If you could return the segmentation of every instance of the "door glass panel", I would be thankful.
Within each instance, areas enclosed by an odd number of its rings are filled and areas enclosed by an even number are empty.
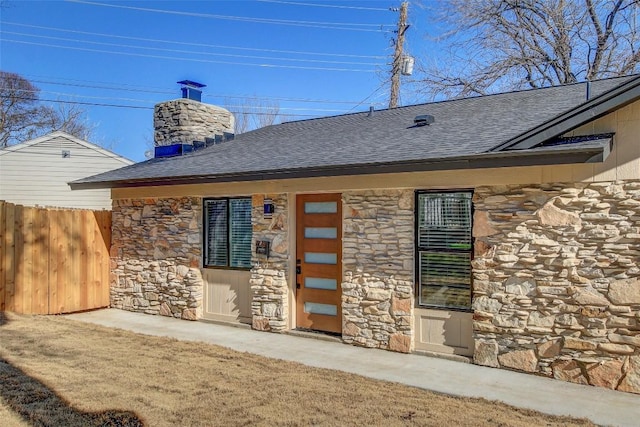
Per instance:
[[[337,280],[335,279],[318,278],[310,277],[305,278],[304,286],[307,288],[321,289],[332,290],[337,290]]]
[[[305,302],[304,306],[304,310],[306,313],[327,315],[336,316],[337,314],[337,307],[336,305],[317,303],[309,302]]]
[[[305,227],[305,238],[318,238],[333,239],[337,238],[337,228],[333,227]]]
[[[305,260],[305,263],[318,264],[337,264],[337,254],[333,253],[321,253],[305,252],[304,256]]]
[[[305,202],[304,209],[305,213],[337,213],[337,201],[331,201],[329,202]]]

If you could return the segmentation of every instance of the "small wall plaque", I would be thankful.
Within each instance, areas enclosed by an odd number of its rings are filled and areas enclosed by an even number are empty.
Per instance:
[[[260,255],[269,256],[270,244],[270,242],[265,240],[257,240],[256,242],[256,246],[255,250],[256,254]]]

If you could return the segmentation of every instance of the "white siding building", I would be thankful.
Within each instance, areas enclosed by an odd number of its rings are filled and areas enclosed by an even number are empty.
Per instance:
[[[135,162],[61,131],[57,131],[38,138],[5,148],[0,150],[0,200],[27,206],[46,206],[92,209],[111,209],[110,189],[80,190],[72,191],[67,183],[75,180],[127,166]]]

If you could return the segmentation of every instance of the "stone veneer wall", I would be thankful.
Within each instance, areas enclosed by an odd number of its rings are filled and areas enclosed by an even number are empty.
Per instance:
[[[195,320],[202,316],[203,282],[200,269],[202,245],[202,199],[194,196],[172,199],[126,199],[113,201],[112,214],[111,283],[111,306],[120,309],[169,316],[191,320]]]
[[[476,238],[476,257],[473,262],[474,290],[473,306],[474,310],[475,363],[537,373],[572,382],[640,393],[640,182],[601,182],[589,183],[480,187],[475,192],[474,234]]]
[[[342,286],[343,340],[348,343],[369,347],[382,348],[406,353],[412,350],[414,290],[413,268],[414,252],[414,190],[368,190],[343,193],[343,257],[344,279]]]
[[[205,137],[209,137],[226,132],[233,133],[235,120],[232,113],[223,108],[189,99],[178,99],[157,104],[154,109],[154,143],[159,146],[180,143],[190,144],[194,141],[204,141]]]
[[[289,239],[288,205],[289,201],[286,194],[269,194],[265,195],[253,195],[252,200],[252,224],[253,228],[252,247],[253,258],[250,282],[252,293],[252,327],[257,330],[280,332],[287,329],[288,311]],[[271,245],[269,257],[255,254],[255,244],[256,240],[268,240]],[[265,218],[263,211],[264,198],[269,198],[273,201],[275,209],[271,218]]]

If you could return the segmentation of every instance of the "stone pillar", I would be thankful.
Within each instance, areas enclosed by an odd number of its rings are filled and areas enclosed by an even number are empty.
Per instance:
[[[290,256],[289,239],[288,206],[289,202],[287,194],[268,194],[266,195],[253,195],[252,200],[253,207],[252,214],[253,237],[252,249],[253,257],[250,283],[253,297],[252,302],[252,328],[259,330],[279,332],[287,329],[288,307],[289,260]],[[255,243],[258,239],[269,241],[271,247],[269,257],[255,254]],[[273,201],[275,209],[271,218],[264,218],[263,205],[265,197]]]
[[[413,283],[414,237],[414,192],[410,190],[368,190],[343,193],[343,257],[344,279],[342,286],[343,338],[345,342],[366,347],[373,347],[408,353],[413,348],[413,329],[414,287]]]
[[[235,121],[232,113],[223,108],[184,98],[157,104],[154,109],[154,140],[156,146],[170,145],[178,143],[191,144],[195,141],[203,141],[207,138],[213,138],[216,134],[220,135],[224,132],[233,133]]]

